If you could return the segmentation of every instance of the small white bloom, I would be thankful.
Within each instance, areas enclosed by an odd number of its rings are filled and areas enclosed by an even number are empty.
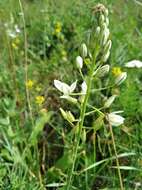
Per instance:
[[[118,85],[120,85],[124,80],[125,82],[125,80],[127,77],[127,73],[126,72],[122,72],[115,80],[115,84]]]
[[[77,56],[76,59],[76,64],[79,69],[82,69],[83,65],[83,60],[81,56]]]
[[[114,112],[113,112],[109,114],[108,114],[107,118],[110,124],[110,125],[115,126],[119,126],[124,123],[125,118],[121,117],[123,116],[118,115]]]
[[[65,83],[62,82],[58,80],[54,80],[54,86],[65,95],[69,95],[70,94],[74,91],[76,87],[77,81],[76,81],[70,85],[70,86]]]
[[[142,62],[138,60],[133,60],[131,61],[126,63],[125,66],[125,67],[130,68],[142,68]]]
[[[104,105],[105,108],[109,108],[110,106],[114,101],[117,96],[118,95],[113,95],[107,99]]]
[[[19,25],[15,25],[15,29],[16,33],[20,33],[21,31],[18,26]]]
[[[87,85],[85,81],[83,81],[83,83],[81,85],[82,93],[85,94],[86,94],[87,89]]]

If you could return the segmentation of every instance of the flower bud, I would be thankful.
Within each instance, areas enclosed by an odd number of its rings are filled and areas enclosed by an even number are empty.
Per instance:
[[[83,58],[87,57],[87,47],[85,43],[84,42],[81,46],[80,51],[81,55]]]
[[[102,61],[103,62],[105,63],[108,59],[110,55],[110,51],[109,51],[103,56]]]
[[[82,69],[83,65],[83,60],[81,56],[77,56],[76,59],[76,64],[79,69]]]
[[[87,89],[87,85],[85,81],[81,84],[82,93],[85,94],[86,94]]]
[[[67,120],[67,115],[65,111],[61,108],[60,109],[61,113],[64,119]]]
[[[105,108],[109,108],[117,96],[118,95],[113,95],[107,99],[104,105]]]
[[[115,84],[118,85],[120,85],[124,80],[125,82],[125,80],[127,77],[127,73],[126,72],[122,72],[115,80]]]
[[[100,16],[100,25],[102,25],[104,23],[105,19],[104,15],[102,13]]]
[[[94,75],[96,75],[100,77],[106,76],[104,75],[107,74],[109,72],[110,66],[107,64],[97,69],[94,73]]]
[[[106,21],[105,21],[108,28],[109,24],[109,20],[106,16]]]
[[[115,126],[119,126],[124,123],[124,119],[125,120],[122,116],[116,114],[116,113],[113,112],[107,115],[107,120],[109,121],[110,125]]]
[[[112,41],[110,40],[109,39],[104,48],[104,51],[105,53],[109,51],[110,50],[112,45]]]
[[[110,33],[108,28],[106,27],[103,32],[103,45],[105,45],[109,37]]]
[[[67,113],[67,117],[68,119],[71,123],[75,121],[75,119],[73,115],[69,110]]]
[[[101,30],[100,26],[99,25],[96,29],[95,36],[98,36],[99,35]]]
[[[106,7],[104,13],[107,18],[108,14],[109,13],[107,8]]]
[[[61,107],[60,109],[61,113],[64,119],[70,122],[71,123],[75,121],[75,119],[73,115],[70,111],[64,111]]]

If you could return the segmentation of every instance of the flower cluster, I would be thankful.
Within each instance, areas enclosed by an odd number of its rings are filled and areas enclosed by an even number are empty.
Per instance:
[[[59,97],[69,101],[76,104],[80,109],[80,113],[84,113],[86,111],[82,111],[82,109],[86,110],[88,98],[90,94],[92,89],[92,85],[91,85],[94,79],[95,78],[99,78],[103,77],[109,72],[110,68],[109,64],[105,64],[110,56],[110,52],[112,44],[110,37],[108,11],[105,7],[99,4],[98,7],[95,12],[99,11],[99,20],[98,25],[95,30],[96,31],[92,30],[92,32],[90,35],[88,44],[83,42],[80,47],[79,50],[79,54],[76,58],[76,66],[79,71],[80,74],[82,79],[82,83],[78,89],[81,89],[81,91],[77,93],[78,92],[74,92],[76,88],[77,84],[77,80],[70,85],[67,84],[58,80],[54,80],[54,86],[63,94]],[[114,102],[117,95],[113,94],[113,95],[107,98],[102,108],[101,109],[102,114],[106,116],[105,117],[112,126],[118,126],[124,123],[124,119],[122,116],[118,115],[119,112],[105,113],[106,109],[110,107],[113,102]],[[113,86],[119,85],[125,80],[127,76],[127,72],[122,72],[120,68],[119,67],[115,67],[112,71],[116,78],[115,79]],[[60,109],[61,113],[64,118],[65,119],[71,123],[75,121],[85,120],[84,119],[85,115],[79,117],[83,117],[77,120],[70,111],[64,111],[61,107]],[[88,71],[84,73],[83,74],[83,69],[84,65],[85,67],[87,66]],[[79,98],[74,98],[74,96],[79,96]],[[102,109],[104,109],[104,112],[102,112]],[[99,110],[98,107],[97,110]],[[92,111],[89,112],[92,113]]]

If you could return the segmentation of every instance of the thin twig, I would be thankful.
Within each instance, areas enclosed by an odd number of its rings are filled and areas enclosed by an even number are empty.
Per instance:
[[[24,13],[23,6],[21,2],[21,0],[19,0],[19,5],[21,10],[22,16],[23,25],[24,35],[24,53],[25,57],[24,55],[25,74],[25,84],[26,98],[29,111],[30,118],[32,123],[32,125],[34,125],[33,123],[33,119],[32,108],[30,102],[30,95],[27,85],[26,85],[28,81],[28,52],[27,54],[28,47],[27,36],[26,25]]]
[[[111,124],[109,122],[109,127],[111,135],[113,146],[114,151],[116,158],[116,162],[118,173],[120,184],[120,186],[121,190],[124,190],[122,178],[121,174],[119,161],[117,152],[116,147],[114,136]]]

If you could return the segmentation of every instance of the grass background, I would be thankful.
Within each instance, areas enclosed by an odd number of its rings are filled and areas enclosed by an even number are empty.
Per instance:
[[[24,9],[28,44],[28,78],[34,81],[34,86],[30,92],[30,99],[33,113],[34,127],[32,124],[27,109],[25,93],[25,79],[23,21],[22,22],[21,12],[18,0],[4,0],[0,2],[0,36],[1,40],[0,47],[0,147],[0,189],[4,190],[39,189],[64,189],[57,187],[46,187],[54,182],[59,183],[64,183],[67,174],[66,171],[70,164],[70,158],[71,154],[68,150],[72,148],[70,136],[67,135],[70,129],[68,125],[60,116],[59,107],[67,108],[69,106],[59,99],[57,91],[53,88],[53,82],[54,78],[71,83],[79,76],[75,64],[75,58],[78,53],[78,48],[86,39],[87,30],[92,27],[91,14],[91,9],[99,2],[104,3],[109,10],[112,45],[111,57],[107,62],[113,67],[121,67],[121,69],[128,72],[128,77],[125,83],[119,88],[113,90],[120,95],[112,107],[112,110],[124,110],[125,124],[122,128],[114,128],[115,139],[117,147],[118,154],[132,152],[136,154],[133,156],[119,159],[122,166],[130,166],[135,168],[123,169],[122,174],[125,189],[142,189],[142,184],[137,188],[137,184],[142,181],[142,150],[141,146],[142,136],[142,89],[141,85],[142,79],[142,73],[141,69],[128,69],[124,68],[124,63],[130,60],[135,59],[142,60],[142,5],[140,1],[126,0],[107,0],[102,1],[88,0],[23,0],[22,3]],[[86,181],[84,173],[74,178],[73,189],[119,189],[119,182],[116,169],[112,168],[115,163],[109,160],[94,169],[88,171]],[[111,142],[106,131],[100,130],[97,135],[97,161],[113,156],[113,152]],[[19,42],[15,50],[12,45],[15,41],[8,37],[6,23],[10,29],[15,23],[20,27],[21,32],[18,36]],[[84,161],[88,167],[93,163],[93,153],[90,147],[90,142],[88,139],[87,146],[88,151],[85,156],[81,154],[80,166]],[[35,97],[39,95],[44,95],[45,101],[42,106],[38,106],[35,102]],[[54,34],[57,22],[61,23],[61,31],[59,35]],[[43,108],[48,109],[47,113],[40,113]],[[94,100],[97,101],[97,95]],[[70,105],[71,109],[75,108]]]

